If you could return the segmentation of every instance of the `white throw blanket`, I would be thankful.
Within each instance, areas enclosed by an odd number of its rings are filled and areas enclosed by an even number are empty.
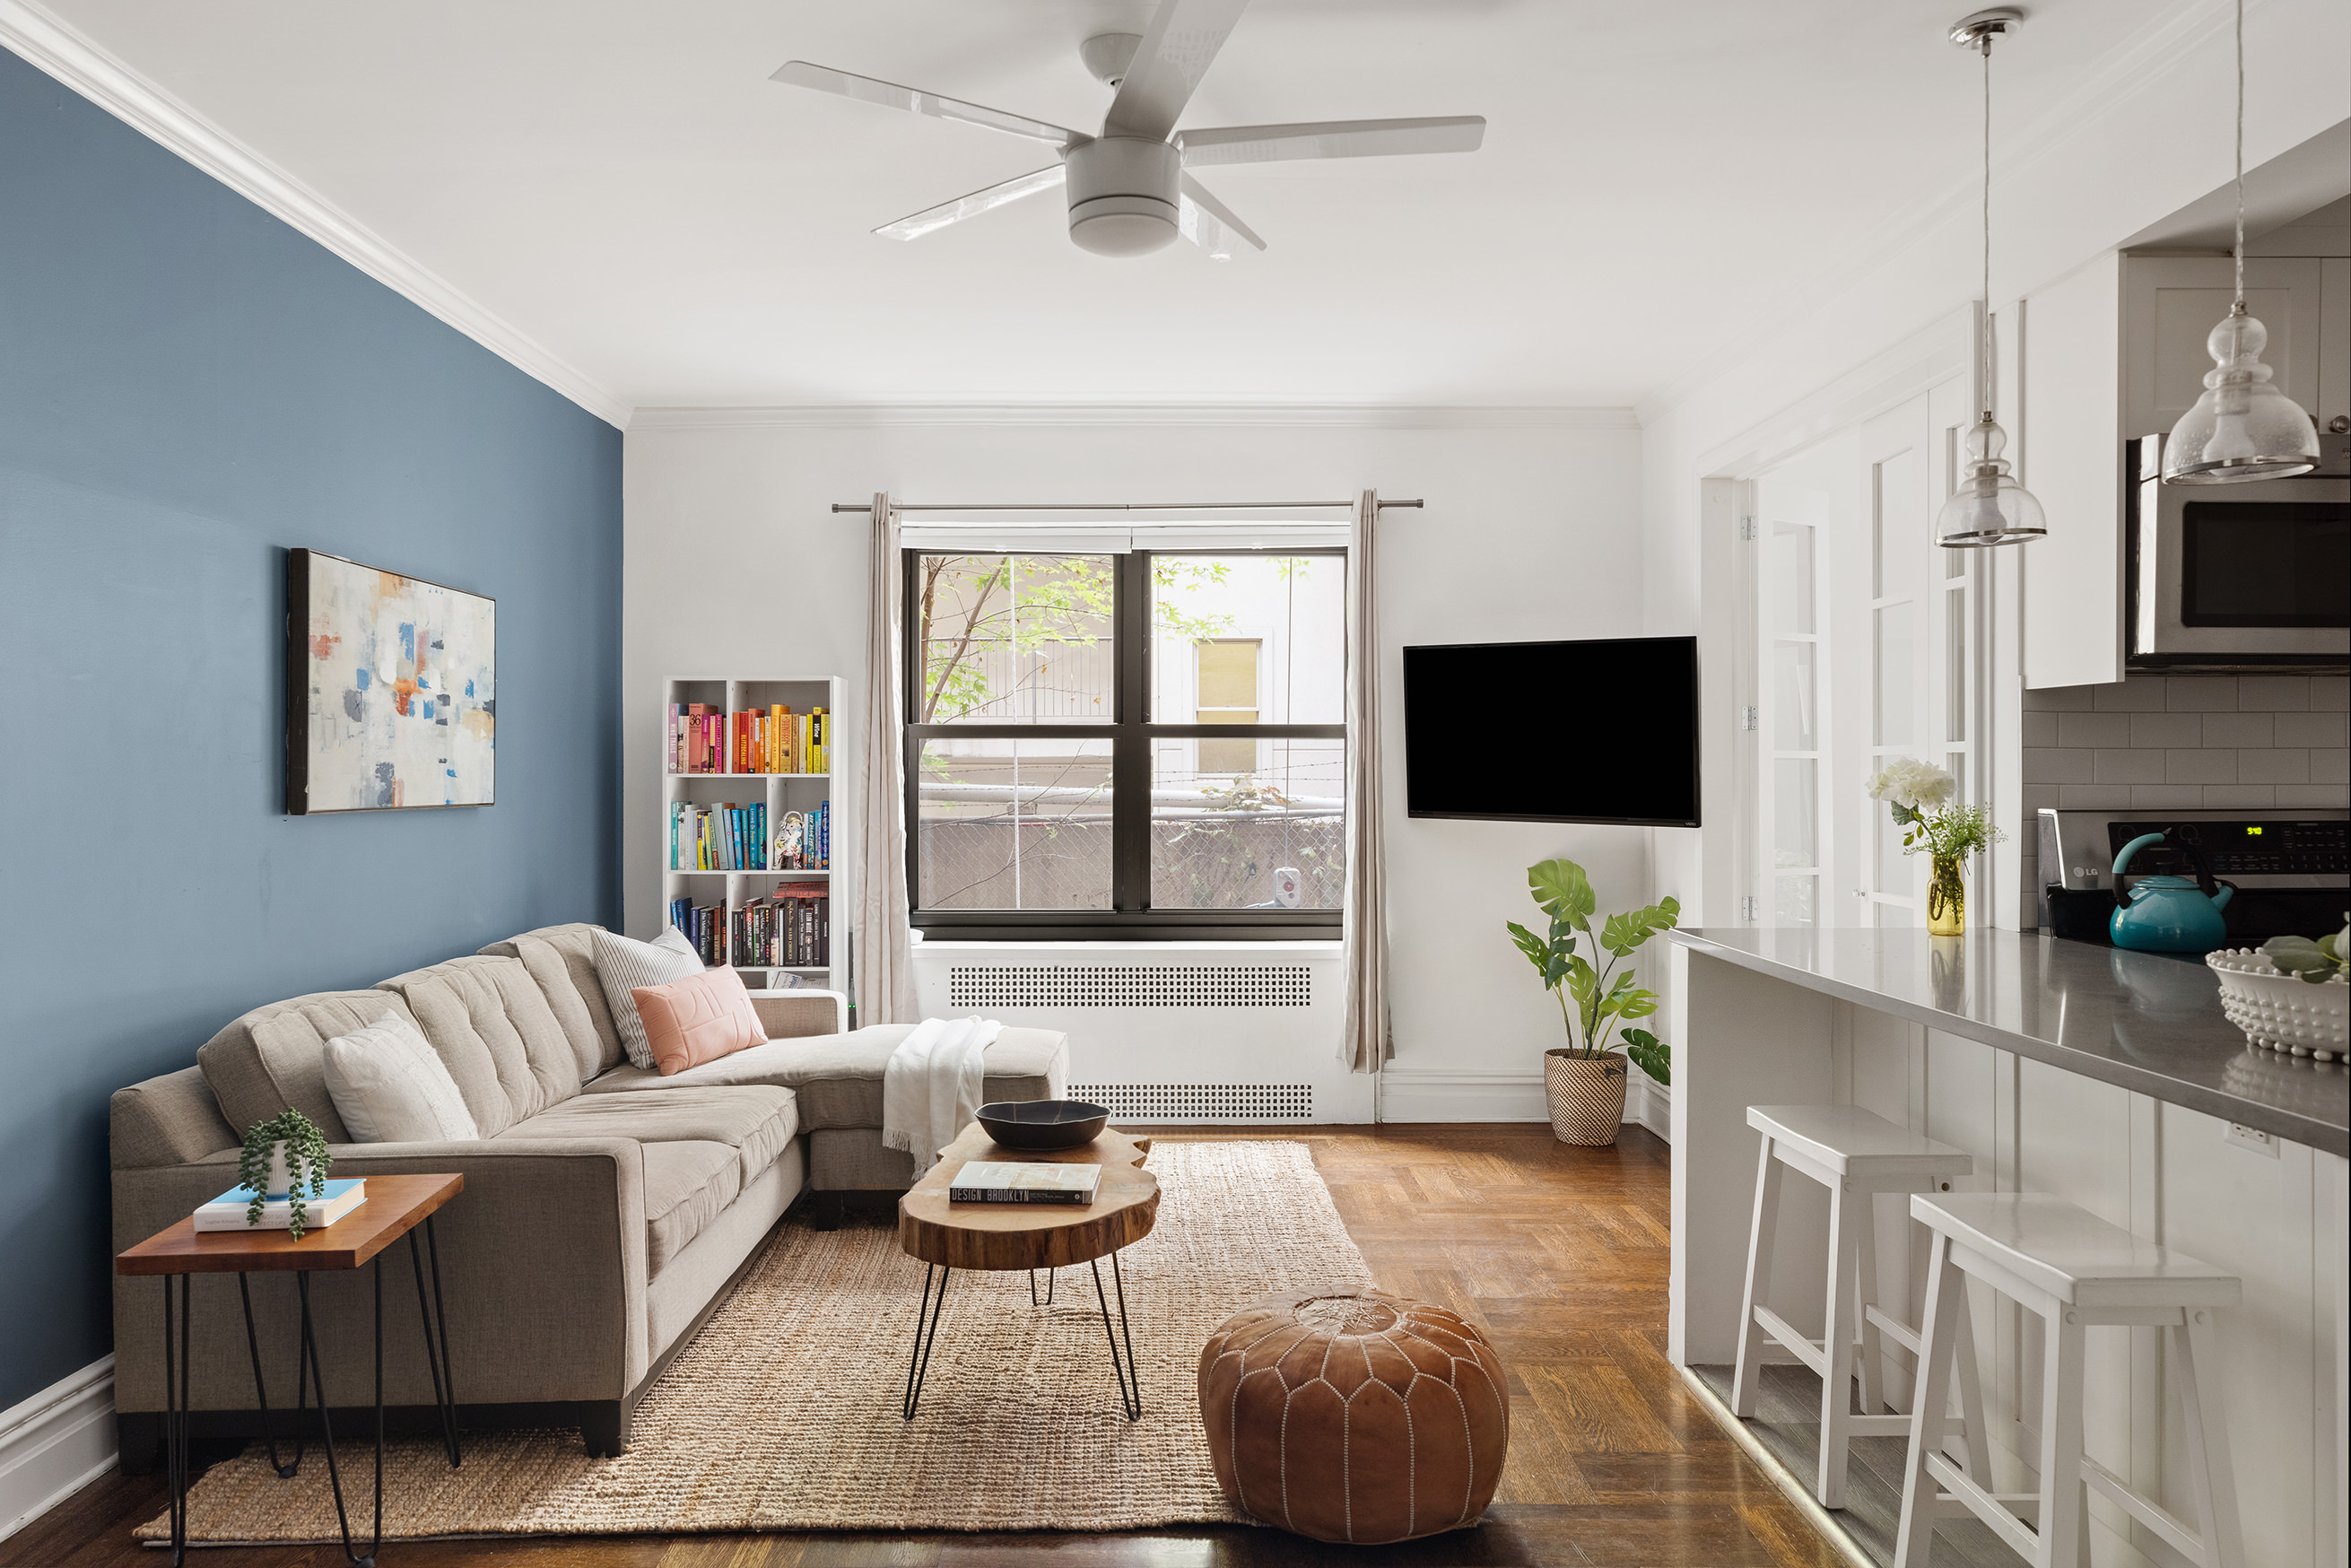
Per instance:
[[[917,1179],[937,1162],[940,1152],[969,1124],[983,1103],[984,1051],[1002,1030],[999,1021],[967,1017],[955,1019],[927,1019],[916,1026],[896,1049],[885,1067],[882,1138],[885,1146],[908,1152],[913,1160]]]

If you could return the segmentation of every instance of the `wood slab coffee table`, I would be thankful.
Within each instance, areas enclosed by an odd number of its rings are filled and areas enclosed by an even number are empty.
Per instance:
[[[916,1412],[953,1270],[1029,1271],[1032,1304],[1037,1304],[1034,1270],[1086,1263],[1092,1274],[1123,1413],[1130,1421],[1142,1416],[1141,1394],[1117,1256],[1119,1249],[1152,1232],[1160,1190],[1155,1176],[1143,1168],[1152,1141],[1106,1129],[1091,1144],[1071,1149],[1041,1151],[1003,1148],[975,1121],[941,1154],[938,1163],[900,1200],[898,1231],[902,1249],[927,1266],[902,1413],[909,1420]],[[1050,1204],[954,1204],[948,1195],[954,1177],[965,1163],[974,1160],[1050,1164],[1100,1164],[1104,1168],[1095,1201],[1086,1206]],[[1103,1256],[1111,1260],[1119,1315],[1114,1328],[1098,1268]],[[1052,1300],[1050,1276],[1045,1305]]]

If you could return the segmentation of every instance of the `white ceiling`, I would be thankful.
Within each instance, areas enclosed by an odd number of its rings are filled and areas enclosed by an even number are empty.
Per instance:
[[[1270,242],[1270,251],[1217,264],[1186,245],[1133,261],[1094,257],[1069,245],[1058,196],[1040,197],[908,244],[872,236],[872,226],[1042,163],[1036,143],[770,84],[767,74],[797,57],[1091,130],[1108,100],[1075,53],[1090,33],[1143,30],[1149,0],[404,0],[396,5],[266,0],[48,0],[47,10],[631,407],[890,400],[1386,402],[1631,406],[1747,335],[1781,301],[1974,187],[1979,74],[1941,34],[1974,0],[1255,0],[1195,99],[1185,125],[1477,112],[1491,122],[1480,153],[1211,170],[1207,183]],[[2040,0],[2022,37],[1994,57],[2001,123],[2021,137],[2115,74],[2131,45],[2210,0]]]

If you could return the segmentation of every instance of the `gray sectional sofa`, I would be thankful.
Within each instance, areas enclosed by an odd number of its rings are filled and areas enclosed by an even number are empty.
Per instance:
[[[905,1188],[912,1166],[880,1142],[883,1070],[910,1025],[843,1031],[843,998],[823,991],[754,992],[769,1042],[668,1078],[627,1062],[594,967],[589,925],[538,929],[361,990],[315,994],[262,1006],[234,1020],[197,1052],[197,1065],[117,1091],[110,1105],[114,1248],[131,1247],[235,1184],[243,1130],[292,1106],[327,1133],[339,1177],[419,1172],[460,1172],[466,1188],[436,1219],[456,1394],[469,1425],[578,1425],[591,1453],[624,1450],[635,1403],[716,1306],[789,1208],[809,1192],[820,1228],[837,1223],[844,1193]],[[324,1086],[323,1043],[389,1012],[407,1015],[448,1066],[483,1136],[471,1143],[352,1145]],[[235,1278],[210,1274],[193,1280],[191,1404],[198,1430],[256,1435],[255,1388]],[[161,1282],[117,1277],[115,1287],[116,1399],[125,1469],[151,1468],[160,1445],[163,1403]],[[371,1406],[371,1301],[364,1272],[318,1276],[312,1294],[330,1406]],[[434,1403],[407,1249],[384,1253],[386,1404],[421,1414]],[[1067,1037],[1056,1031],[1006,1028],[986,1054],[988,1099],[1059,1098],[1066,1086]],[[291,1406],[297,1317],[292,1281],[263,1275],[250,1288],[272,1410]]]

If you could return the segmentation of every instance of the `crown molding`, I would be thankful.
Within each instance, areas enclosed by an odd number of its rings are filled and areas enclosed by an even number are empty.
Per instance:
[[[627,423],[629,433],[695,429],[865,428],[915,426],[1070,427],[1237,427],[1428,429],[1638,429],[1638,421],[1630,408],[1495,405],[1309,404],[1063,402],[1045,403],[931,403],[912,402],[723,407],[639,407]]]
[[[2142,95],[2177,93],[2167,67],[2192,57],[2233,26],[2233,10],[2226,0],[2183,0],[2173,11],[2110,57],[2049,110],[2001,137],[2009,151],[1993,157],[1992,182],[2003,189],[2025,172],[2050,158],[2066,139]],[[1865,278],[1976,206],[1981,193],[1980,175],[1971,162],[1965,177],[1907,202],[1872,228],[1852,249],[1850,259],[1789,301],[1789,307],[1722,343],[1708,359],[1637,402],[1635,410],[1643,427],[1656,423],[1708,384],[1770,351],[1782,337],[1807,322]],[[1994,298],[2014,298],[2023,290],[2001,288]],[[2248,10],[2259,9],[2260,0],[2249,0]]]
[[[625,429],[632,410],[622,399],[377,235],[342,210],[31,0],[0,0],[0,43],[30,63],[442,321],[605,421]]]

